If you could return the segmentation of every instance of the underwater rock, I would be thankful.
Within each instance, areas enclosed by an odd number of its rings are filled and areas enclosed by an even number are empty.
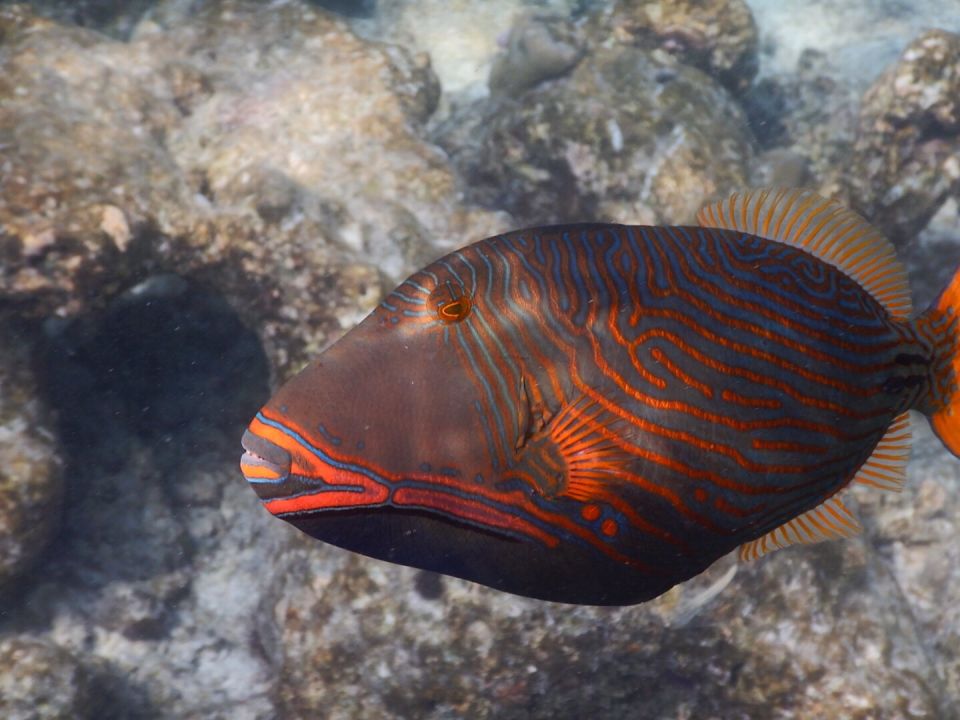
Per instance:
[[[0,356],[0,591],[8,592],[39,557],[59,528],[62,520],[63,480],[57,442],[45,407],[38,394],[37,382],[31,370],[30,348],[20,335],[5,323],[0,326],[0,336],[5,340]]]
[[[96,717],[207,717],[218,702],[230,705],[229,717],[267,718],[272,716],[261,678],[264,662],[255,639],[257,603],[271,584],[262,553],[275,553],[275,540],[261,535],[260,518],[250,513],[249,496],[236,480],[235,453],[237,431],[266,392],[268,367],[254,332],[244,327],[224,300],[193,282],[172,275],[155,275],[118,296],[104,313],[75,320],[48,320],[42,389],[57,412],[68,486],[68,508],[54,547],[2,613],[3,632],[37,632],[85,660],[101,659],[110,667],[116,711],[106,712],[98,702]]]
[[[176,109],[165,97],[165,85],[152,63],[137,49],[85,29],[63,26],[31,15],[23,5],[0,8],[0,145],[3,149],[3,162],[0,166],[0,215],[4,252],[0,298],[16,303],[25,312],[39,316],[82,311],[92,299],[109,293],[118,277],[129,272],[131,231],[157,217],[163,207],[193,208],[192,195],[160,140],[180,118]]]
[[[842,193],[843,178],[849,169],[851,148],[856,134],[858,93],[841,68],[837,67],[833,58],[814,50],[809,50],[802,53],[795,69],[791,72],[762,77],[741,99],[753,133],[763,151],[751,169],[755,182],[763,183],[780,171],[790,169],[782,165],[782,161],[799,155],[806,160],[806,184],[819,188],[821,194],[835,198]],[[785,177],[797,177],[799,168],[795,167]],[[772,159],[775,165],[764,168]]]
[[[582,60],[570,77],[531,90],[518,102],[501,101],[480,110],[472,105],[438,129],[438,140],[449,152],[468,181],[470,199],[486,206],[506,209],[523,225],[592,220],[623,222],[689,221],[704,199],[745,185],[751,148],[742,113],[725,89],[706,75],[665,55],[627,46],[598,50]]]
[[[502,94],[515,97],[543,81],[560,76],[569,71],[578,61],[582,55],[582,48],[573,23],[562,17],[532,14],[522,14],[515,22],[506,41],[505,51],[497,57],[491,69],[488,83],[492,94]]]
[[[887,69],[866,92],[861,103],[857,136],[847,181],[850,198],[856,207],[895,240],[903,242],[913,239],[926,225],[947,198],[960,190],[960,35],[942,30],[931,30],[920,35],[905,49],[898,62]]]
[[[365,37],[407,47],[428,54],[446,97],[474,98],[487,95],[487,80],[492,65],[501,50],[500,41],[508,35],[515,16],[527,13],[529,3],[524,0],[378,0],[376,14],[368,20],[352,22],[352,26]],[[552,0],[550,10],[563,11],[561,6],[572,4],[576,0]]]
[[[381,273],[394,279],[466,238],[503,228],[503,216],[462,206],[455,174],[443,154],[420,138],[424,124],[436,105],[439,89],[427,56],[358,38],[342,21],[299,2],[267,9],[255,3],[215,2],[201,16],[166,32],[157,41],[216,79],[210,96],[198,104],[169,138],[169,151],[222,218],[204,226],[210,244],[226,243],[243,254],[243,270],[261,282],[257,292],[235,288],[227,294],[252,307],[245,312],[267,341],[275,362],[283,368],[312,354],[369,310],[382,293]]]
[[[92,28],[98,31],[119,39],[126,39],[142,16],[153,6],[157,4],[158,0],[126,0],[122,3],[115,0],[30,0],[29,5],[31,11],[52,19],[58,23]]]
[[[24,636],[0,638],[0,714],[6,720],[58,720],[64,718],[82,719],[104,717],[96,712],[103,709],[102,698],[96,696],[96,684],[92,675],[72,653],[49,642]]]
[[[152,272],[173,271],[198,278],[223,293],[260,332],[280,372],[313,353],[370,309],[381,293],[381,272],[396,277],[468,238],[491,233],[505,225],[503,216],[462,206],[455,176],[441,151],[421,139],[422,126],[436,105],[439,89],[425,56],[358,38],[342,21],[303,2],[268,8],[258,3],[210,0],[195,13],[163,13],[165,25],[144,20],[129,43],[116,42],[90,30],[58,25],[16,5],[0,9],[0,144],[5,150],[0,172],[0,244],[4,259],[0,296],[29,316],[74,315],[102,308],[111,296]],[[295,287],[285,280],[293,267],[301,270]]]
[[[839,713],[855,718],[950,717],[946,697],[890,572],[869,553],[866,543],[857,540],[778,552],[760,563],[742,566],[730,585],[695,613],[683,606],[726,572],[729,565],[711,569],[710,575],[650,603],[628,608],[571,607],[516,598],[445,577],[441,597],[428,600],[415,590],[417,571],[370,561],[329,548],[314,550],[295,542],[279,557],[281,585],[274,588],[266,609],[276,632],[272,645],[279,657],[274,695],[280,717],[312,718],[336,707],[331,717],[476,717],[557,718],[767,717],[773,709],[789,717],[831,717]]]
[[[810,182],[809,161],[805,156],[793,150],[782,148],[775,148],[758,155],[751,169],[751,186],[756,187],[806,187]]]
[[[420,140],[416,131],[434,110],[439,90],[427,57],[359,40],[341,21],[303,5],[291,4],[265,12],[247,3],[212,3],[201,20],[164,39],[179,44],[179,52],[218,77],[212,95],[192,111],[168,142],[180,166],[200,180],[205,194],[216,207],[253,208],[261,201],[260,189],[266,180],[273,189],[282,176],[289,198],[269,214],[268,222],[293,227],[299,233],[323,237],[375,261],[388,275],[398,273],[410,259],[398,254],[392,235],[412,234],[407,243],[423,247],[434,237],[446,237],[455,181],[441,155]],[[200,53],[210,45],[218,49],[215,67]]]
[[[903,495],[863,494],[864,539],[782,551],[742,568],[719,595],[702,604],[730,563],[648,605],[623,609],[562,606],[520,599],[447,578],[432,587],[416,572],[318,545],[265,514],[235,468],[240,433],[229,400],[265,392],[253,361],[233,374],[218,365],[214,347],[199,354],[219,375],[204,382],[189,355],[165,355],[162,348],[241,334],[225,321],[205,335],[202,318],[182,329],[177,319],[200,305],[190,288],[203,285],[221,296],[263,340],[276,375],[284,375],[377,303],[383,284],[379,267],[412,269],[434,251],[492,233],[506,225],[504,215],[465,208],[447,158],[421,138],[438,90],[425,61],[414,53],[359,39],[342,22],[305,3],[176,2],[199,14],[169,12],[140,24],[128,45],[44,20],[10,4],[0,8],[0,183],[0,303],[30,317],[74,315],[110,307],[112,330],[64,342],[60,355],[100,353],[100,367],[65,370],[54,394],[73,400],[70,511],[61,525],[63,542],[0,615],[7,639],[0,643],[0,716],[17,717],[20,697],[34,713],[46,697],[56,717],[402,718],[847,717],[859,719],[953,718],[960,689],[958,467],[922,429]],[[445,131],[460,167],[484,169],[483,198],[538,222],[581,213],[628,221],[688,219],[705,196],[746,182],[750,141],[731,97],[709,78],[662,52],[604,48],[570,75],[528,91],[520,108],[505,100]],[[802,77],[805,96],[785,118],[780,143],[808,158],[815,178],[838,172],[855,126],[855,106],[829,72],[813,61]],[[116,712],[83,705],[77,657],[85,668],[101,659],[121,681]],[[170,373],[151,395],[128,392],[137,376],[116,326],[141,329],[138,356]],[[764,158],[781,171],[797,168],[790,154]],[[125,315],[134,294],[155,311]],[[204,409],[192,416],[176,399],[180,392]],[[519,4],[476,1],[484,14]],[[97,378],[125,376],[106,392]],[[409,2],[406,17],[415,25],[419,3]],[[432,31],[438,44],[444,31],[442,14]],[[496,46],[478,21],[474,35]],[[435,0],[434,9],[471,5]]]
[[[817,0],[814,4],[808,0],[748,0],[755,19],[762,29],[760,42],[764,75],[792,74],[804,52],[812,51],[830,57],[840,72],[844,81],[850,84],[858,96],[873,82],[884,68],[894,62],[911,39],[930,28],[955,29],[960,26],[960,4],[953,0],[871,0],[867,2],[851,2],[847,0]]]
[[[621,0],[600,11],[590,34],[599,44],[609,35],[619,40],[651,49],[660,48],[677,57],[679,61],[698,68],[720,80],[731,92],[740,93],[748,88],[757,72],[758,32],[748,3],[743,0]]]
[[[956,541],[960,531],[960,473],[956,459],[945,451],[925,422],[914,422],[914,447],[909,468],[909,480],[901,496],[895,497],[888,494],[865,493],[860,497],[861,516],[870,518],[869,542],[875,548],[878,564],[894,583],[923,649],[926,667],[936,672],[928,675],[929,693],[947,698],[948,705],[938,717],[957,718],[959,707],[948,699],[960,697],[960,667],[956,660],[960,653],[960,605],[955,601],[960,595],[960,547]],[[924,288],[926,297],[936,296],[940,289],[937,276],[946,263],[955,263],[960,256],[957,240],[960,223],[954,222],[950,231],[951,250],[938,243],[931,245],[927,263],[938,267],[920,270],[929,286]]]

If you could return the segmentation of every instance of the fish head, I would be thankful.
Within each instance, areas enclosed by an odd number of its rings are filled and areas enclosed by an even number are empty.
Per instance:
[[[486,329],[476,287],[481,280],[453,255],[430,266],[405,281],[366,318],[281,387],[254,418],[244,434],[241,468],[267,510],[324,542],[381,559],[494,584],[504,572],[497,560],[528,540],[515,526],[523,525],[513,514],[511,493],[499,487],[503,458],[493,448],[496,421],[490,418],[489,382],[505,382],[479,375],[470,362]]]
[[[242,470],[270,511],[287,519],[303,514],[388,507],[402,500],[401,486],[413,489],[442,477],[453,489],[472,482],[476,475],[492,477],[482,442],[483,432],[475,405],[476,393],[451,349],[445,346],[434,328],[418,326],[411,317],[402,323],[391,322],[396,314],[382,306],[281,387],[254,418],[243,437]]]
[[[512,339],[527,331],[540,311],[527,283],[497,275],[492,283],[478,247],[472,245],[423,269],[396,288],[368,317],[281,387],[253,419],[244,435],[241,468],[267,510],[323,542],[383,560],[463,578],[520,595],[566,602],[617,604],[645,599],[658,588],[637,588],[619,579],[637,575],[628,557],[610,552],[609,524],[578,501],[551,493],[523,478],[535,473],[518,471],[544,464],[516,460],[543,419],[530,410],[539,394],[521,368],[532,366],[531,358],[511,357]]]

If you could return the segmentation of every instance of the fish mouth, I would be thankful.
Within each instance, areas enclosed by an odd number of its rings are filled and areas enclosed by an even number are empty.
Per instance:
[[[289,452],[278,445],[254,433],[248,429],[244,432],[241,442],[244,452],[240,461],[240,469],[248,481],[253,484],[274,484],[282,482],[289,476],[291,465],[291,456]]]

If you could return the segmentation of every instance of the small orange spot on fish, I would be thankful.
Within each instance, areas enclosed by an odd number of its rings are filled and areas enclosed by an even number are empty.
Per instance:
[[[583,507],[581,511],[581,514],[584,519],[591,522],[596,520],[600,517],[601,511],[599,506],[591,504]]]

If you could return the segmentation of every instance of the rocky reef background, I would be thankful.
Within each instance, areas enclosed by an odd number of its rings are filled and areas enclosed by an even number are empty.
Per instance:
[[[850,3],[839,0],[394,0],[247,2],[234,0],[0,2],[0,718],[960,718],[960,470],[918,418],[908,488],[900,495],[856,493],[865,533],[857,540],[787,550],[739,568],[730,558],[654,603],[623,609],[568,607],[515,598],[463,582],[371,561],[312,541],[264,513],[236,469],[241,429],[275,384],[359,320],[399,278],[446,250],[512,226],[570,220],[688,223],[702,202],[752,184],[811,185],[850,204],[887,231],[909,263],[919,306],[931,300],[960,259],[960,7],[950,0]]]

